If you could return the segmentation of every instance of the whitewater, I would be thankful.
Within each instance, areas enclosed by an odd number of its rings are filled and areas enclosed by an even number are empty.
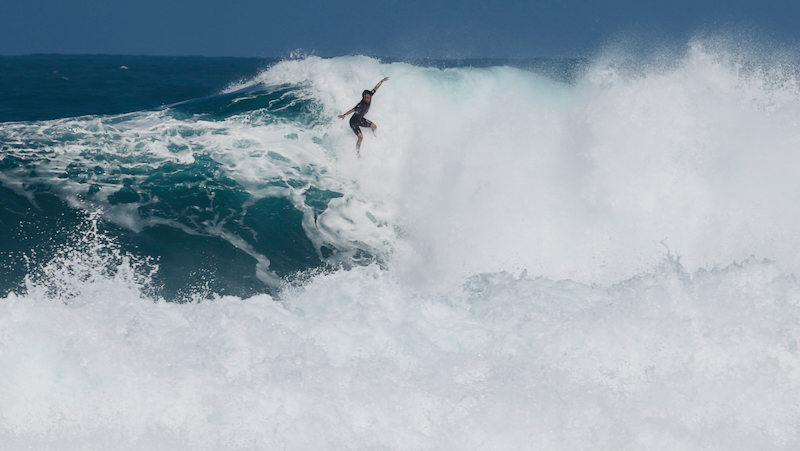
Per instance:
[[[601,54],[570,81],[515,67],[430,67],[357,56],[281,60],[211,96],[152,110],[0,124],[5,223],[29,210],[46,229],[34,253],[21,245],[3,259],[10,286],[0,300],[0,439],[3,449],[201,449],[792,450],[800,447],[800,288],[799,179],[800,88],[796,62],[694,41],[678,56],[642,60]],[[379,129],[365,133],[359,160],[349,125],[335,117],[355,106],[361,92],[388,75],[367,116]]]

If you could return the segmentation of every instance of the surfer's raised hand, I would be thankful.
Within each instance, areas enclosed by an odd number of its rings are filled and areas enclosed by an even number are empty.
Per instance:
[[[388,80],[389,78],[390,77],[386,77],[379,81],[378,84],[374,87],[373,92],[373,93],[380,87],[383,82]]]

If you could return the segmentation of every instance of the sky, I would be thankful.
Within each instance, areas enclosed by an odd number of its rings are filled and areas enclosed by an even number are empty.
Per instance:
[[[653,0],[554,0],[550,1],[404,0],[334,2],[321,0],[297,1],[249,0],[0,0],[0,55],[23,55],[32,53],[268,57],[284,57],[294,53],[328,56],[355,54],[389,57],[440,58],[515,58],[588,56],[618,40],[643,43],[684,43],[698,34],[741,33],[782,44],[800,43],[800,0]]]

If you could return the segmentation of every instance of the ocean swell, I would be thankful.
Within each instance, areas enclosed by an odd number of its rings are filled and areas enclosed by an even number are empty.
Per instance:
[[[797,162],[800,91],[791,61],[764,61],[697,41],[678,58],[652,63],[597,59],[565,82],[514,67],[424,67],[357,56],[281,61],[217,94],[150,111],[0,124],[0,214],[5,268],[0,306],[0,440],[10,448],[92,449],[124,445],[132,449],[670,449],[797,449],[800,288],[796,280],[800,251]],[[368,116],[379,128],[366,133],[359,160],[352,131],[337,116],[353,107],[361,91],[387,75]]]

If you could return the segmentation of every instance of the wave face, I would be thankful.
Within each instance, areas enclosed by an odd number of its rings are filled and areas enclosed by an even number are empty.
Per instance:
[[[0,223],[4,297],[0,299],[0,440],[11,448],[95,449],[125,443],[130,449],[649,449],[796,449],[798,445],[800,285],[792,275],[800,265],[797,159],[800,90],[795,63],[732,52],[694,41],[681,56],[649,63],[600,58],[590,63],[554,62],[547,71],[500,66],[423,67],[362,57],[278,61],[249,79],[231,78],[222,92],[156,109],[0,124]],[[391,77],[375,95],[369,117],[379,128],[365,135],[359,160],[348,124],[336,118],[385,75]]]

